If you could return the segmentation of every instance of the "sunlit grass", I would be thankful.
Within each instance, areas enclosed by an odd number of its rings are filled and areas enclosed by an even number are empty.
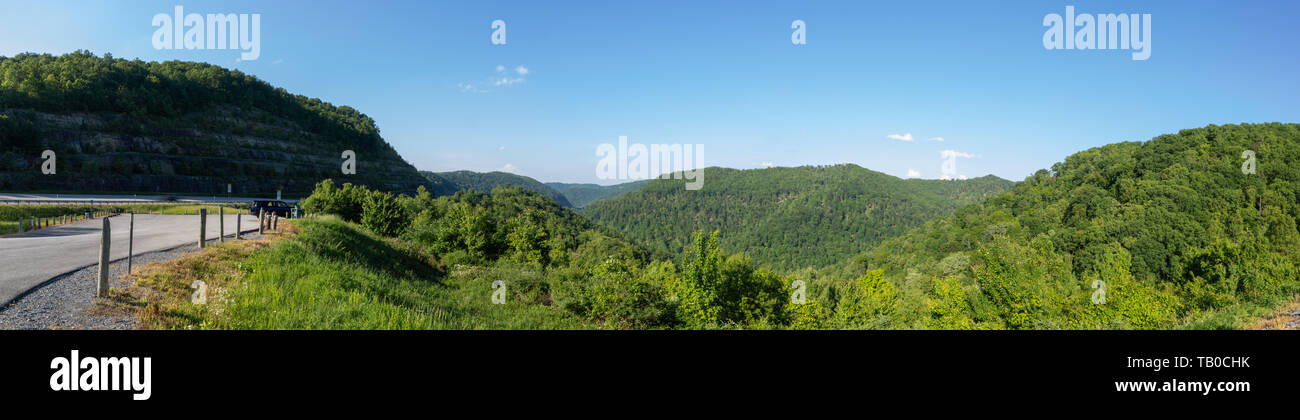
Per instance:
[[[300,220],[284,224],[285,235],[268,240],[227,242],[167,263],[150,265],[135,277],[136,286],[116,294],[115,303],[138,314],[142,328],[177,329],[558,329],[584,328],[583,324],[564,311],[548,306],[523,304],[512,299],[501,305],[492,305],[490,281],[479,278],[451,278],[433,268],[430,257],[414,247],[367,233],[356,226],[331,218]],[[191,304],[192,282],[202,280],[207,286],[207,305]]]

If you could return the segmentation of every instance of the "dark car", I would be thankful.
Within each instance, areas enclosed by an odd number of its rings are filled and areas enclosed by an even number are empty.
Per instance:
[[[291,217],[294,206],[285,202],[276,200],[253,200],[250,208],[251,214],[256,215],[260,212],[266,212],[267,215],[274,214],[283,217]]]

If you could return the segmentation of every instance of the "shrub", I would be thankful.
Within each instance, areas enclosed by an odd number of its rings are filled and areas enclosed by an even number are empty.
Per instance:
[[[302,205],[306,212],[320,214],[334,214],[347,221],[356,223],[361,220],[364,205],[370,193],[365,187],[354,186],[350,183],[344,183],[341,188],[337,187],[332,180],[327,179],[318,183],[310,196],[303,200]]]
[[[382,192],[372,192],[364,202],[363,207],[361,224],[375,233],[386,236],[396,236],[404,231],[410,225],[410,217],[405,207],[401,204],[399,199],[388,193]]]

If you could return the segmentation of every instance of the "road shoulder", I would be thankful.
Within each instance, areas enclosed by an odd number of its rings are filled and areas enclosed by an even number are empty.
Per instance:
[[[133,259],[134,270],[131,276],[126,276],[127,262],[123,259],[110,263],[110,291],[108,299],[98,299],[94,297],[99,266],[93,265],[55,277],[30,290],[9,304],[0,309],[0,329],[66,329],[89,330],[124,330],[137,328],[139,319],[133,311],[123,310],[122,306],[132,306],[131,302],[123,300],[123,290],[129,290],[142,274],[155,272],[169,262],[205,252],[196,245],[187,245],[179,247],[136,255]],[[261,238],[255,232],[243,235],[247,238],[239,242],[256,241]],[[210,244],[217,245],[217,240],[210,240]]]

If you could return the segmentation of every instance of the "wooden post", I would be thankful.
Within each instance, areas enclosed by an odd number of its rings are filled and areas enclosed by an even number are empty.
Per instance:
[[[19,233],[24,233],[24,226],[25,220],[21,217],[20,216],[18,225]]]
[[[109,285],[109,269],[111,238],[111,228],[109,219],[105,218],[102,224],[102,230],[101,247],[99,259],[99,266],[97,288],[97,297],[104,297],[108,291]]]
[[[219,242],[225,243],[224,237],[225,239],[224,232],[224,207],[219,207]]]
[[[241,223],[242,215],[237,209],[236,213],[235,238],[237,240],[242,239]]]
[[[130,215],[129,229],[128,244],[128,275],[132,272],[133,254],[133,243],[134,221],[134,211]]]
[[[259,220],[259,225],[258,234],[261,235],[264,233],[265,222],[264,215],[265,214],[263,210],[259,210],[258,216]]]
[[[199,226],[199,248],[205,248],[206,226],[206,208],[204,208],[199,210],[200,223]]]

